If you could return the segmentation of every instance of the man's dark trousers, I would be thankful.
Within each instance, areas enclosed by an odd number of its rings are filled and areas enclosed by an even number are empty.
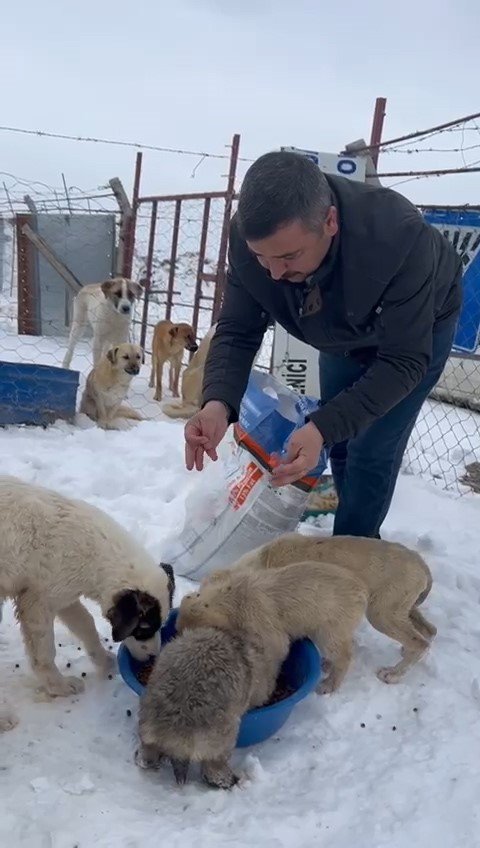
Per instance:
[[[390,506],[404,453],[420,409],[441,375],[451,350],[458,316],[435,327],[433,337],[432,359],[426,375],[413,391],[385,415],[373,423],[357,437],[332,447],[330,456],[333,477],[339,500],[334,526],[334,535],[347,535],[377,537]],[[365,372],[368,366],[349,355],[344,356],[320,353],[320,381],[322,402],[328,401],[345,389],[352,386]]]

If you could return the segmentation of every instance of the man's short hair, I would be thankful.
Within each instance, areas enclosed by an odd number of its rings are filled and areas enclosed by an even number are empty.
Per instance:
[[[237,221],[240,234],[244,239],[253,241],[262,239],[271,235],[283,226],[297,220],[301,221],[304,226],[312,230],[320,230],[332,203],[331,190],[325,177],[319,167],[303,154],[285,151],[266,153],[255,161],[247,171],[240,192],[237,214]]]

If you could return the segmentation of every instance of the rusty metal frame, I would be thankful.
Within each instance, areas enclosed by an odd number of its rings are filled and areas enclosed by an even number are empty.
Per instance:
[[[157,201],[153,201],[152,205],[149,240],[146,267],[146,277],[144,283],[144,294],[142,315],[140,344],[143,350],[145,350],[146,335],[147,329],[149,301],[154,250],[158,205]]]
[[[18,335],[41,335],[40,303],[36,292],[35,255],[35,248],[23,231],[24,225],[32,222],[32,214],[16,214],[15,219],[17,242],[17,294],[18,300],[17,317]]]
[[[177,198],[175,202],[175,209],[170,258],[169,274],[167,292],[167,299],[165,316],[167,320],[171,318],[172,305],[175,277],[177,255],[181,213],[183,198]]]
[[[177,304],[193,308],[192,325],[197,333],[200,310],[205,309],[211,312],[212,323],[217,319],[223,295],[226,273],[229,231],[233,203],[237,196],[235,192],[235,183],[239,152],[240,136],[236,134],[232,140],[227,187],[225,191],[198,192],[181,194],[159,195],[140,195],[141,154],[137,155],[132,206],[134,210],[134,226],[128,240],[125,270],[131,273],[134,251],[136,215],[140,205],[151,205],[150,226],[144,285],[144,295],[141,321],[140,342],[144,350],[147,333],[150,296],[153,292],[152,285],[152,275],[159,204],[174,203],[175,207],[169,263],[170,261],[167,289],[157,293],[166,294],[165,319],[171,319],[174,296],[179,293],[175,291],[175,276],[182,207],[185,201],[195,201],[203,202],[203,211],[195,289],[193,303]],[[211,201],[217,199],[225,201],[216,273],[205,273],[204,268],[211,209]],[[215,283],[213,296],[203,294],[202,285],[206,281]],[[210,308],[204,305],[205,301],[211,304]]]
[[[209,223],[210,219],[211,197],[206,197],[204,201],[204,209],[203,214],[199,253],[197,269],[197,280],[195,292],[192,325],[197,333],[199,313],[201,306],[201,300],[205,298],[202,291],[202,283],[205,279],[204,268]]]
[[[229,232],[235,189],[235,182],[239,151],[240,137],[237,133],[233,138],[227,188],[227,195],[225,199],[225,206],[223,224],[219,252],[217,271],[217,279],[215,287],[212,315],[212,324],[216,321],[220,311],[225,283]]]
[[[125,278],[131,278],[132,273],[134,252],[137,214],[139,203],[139,196],[142,166],[143,153],[138,152],[136,158],[132,200],[131,204],[132,210],[125,235],[124,257],[122,273]]]

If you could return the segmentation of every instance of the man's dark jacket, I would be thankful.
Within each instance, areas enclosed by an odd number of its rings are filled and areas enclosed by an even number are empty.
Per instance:
[[[461,260],[455,250],[439,231],[425,222],[418,210],[407,199],[390,189],[369,186],[340,177],[327,176],[339,219],[339,230],[324,261],[307,287],[301,284],[274,281],[249,250],[233,218],[230,231],[229,269],[221,314],[206,364],[203,391],[203,405],[210,400],[222,400],[231,407],[231,422],[236,420],[254,358],[269,323],[276,320],[291,335],[321,351],[341,355],[362,356],[362,351],[373,350],[373,362],[358,382],[321,407],[311,418],[329,445],[351,438],[387,412],[412,391],[426,373],[431,356],[433,326],[448,319],[453,321],[461,306]]]

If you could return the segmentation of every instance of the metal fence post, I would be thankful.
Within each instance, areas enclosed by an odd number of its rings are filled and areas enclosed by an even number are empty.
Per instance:
[[[146,275],[144,291],[144,297],[141,326],[140,344],[143,350],[145,349],[146,338],[148,317],[148,311],[151,283],[151,279],[155,241],[155,236],[158,204],[155,199],[152,204],[148,250],[146,266]]]
[[[215,288],[212,315],[212,324],[216,321],[220,311],[225,282],[228,245],[229,231],[233,201],[235,193],[235,180],[239,154],[240,134],[235,134],[232,141],[230,163],[224,214],[221,238],[218,258],[217,279]]]

